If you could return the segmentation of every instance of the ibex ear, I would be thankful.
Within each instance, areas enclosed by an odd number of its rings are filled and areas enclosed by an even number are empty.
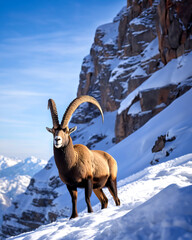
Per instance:
[[[74,127],[69,129],[69,134],[74,133],[72,132],[76,131],[77,127],[76,126]]]
[[[51,128],[46,127],[46,128],[48,132],[53,133],[53,129]]]

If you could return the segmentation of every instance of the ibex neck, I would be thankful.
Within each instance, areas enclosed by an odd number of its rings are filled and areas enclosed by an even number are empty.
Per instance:
[[[73,143],[71,138],[69,135],[69,142],[67,146],[59,149],[54,147],[54,156],[57,167],[60,173],[66,171],[67,171],[71,168],[76,164],[76,154],[73,147]]]

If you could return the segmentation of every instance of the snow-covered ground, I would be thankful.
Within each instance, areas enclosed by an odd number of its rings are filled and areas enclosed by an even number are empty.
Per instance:
[[[137,239],[160,239],[164,240],[187,239],[192,239],[192,207],[191,203],[192,195],[192,109],[189,105],[192,101],[192,90],[189,91],[176,100],[165,109],[150,120],[142,127],[118,144],[112,147],[108,152],[114,156],[118,163],[119,168],[118,175],[118,192],[121,203],[121,207],[115,207],[112,199],[107,190],[105,191],[109,199],[109,204],[107,209],[101,210],[99,204],[94,205],[94,214],[88,214],[85,210],[79,214],[79,218],[72,220],[61,218],[57,222],[47,225],[42,226],[35,231],[11,238],[9,239],[21,239],[25,240],[46,239],[128,239],[132,240]],[[160,135],[166,135],[167,140],[172,139],[173,135],[175,140],[166,142],[165,147],[159,153],[152,153],[152,148]],[[150,166],[151,160],[157,165]]]
[[[180,239],[192,239],[192,207],[191,203],[192,191],[192,153],[158,165],[146,168],[138,173],[119,181],[118,186],[118,190],[121,201],[121,207],[114,206],[114,202],[108,194],[110,199],[108,208],[101,211],[98,203],[94,208],[94,213],[90,214],[83,212],[79,214],[79,218],[73,220],[61,219],[54,223],[42,226],[33,232],[27,233],[9,239],[26,240],[47,239],[51,240],[64,239],[129,239],[144,239],[148,240],[153,239],[171,240]]]

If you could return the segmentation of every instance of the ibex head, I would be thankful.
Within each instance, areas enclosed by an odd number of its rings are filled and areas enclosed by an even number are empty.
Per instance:
[[[50,99],[48,101],[48,108],[50,109],[52,118],[53,126],[53,128],[49,128],[47,127],[46,129],[53,134],[54,140],[54,146],[57,148],[59,148],[67,146],[69,141],[69,135],[77,129],[77,127],[74,127],[69,129],[68,126],[69,121],[72,115],[79,105],[85,102],[89,102],[97,106],[101,113],[102,117],[103,121],[104,120],[103,113],[101,108],[99,104],[96,99],[90,96],[85,95],[75,99],[76,100],[73,100],[66,110],[63,116],[63,118],[61,122],[61,124],[59,124],[57,109],[54,100]]]

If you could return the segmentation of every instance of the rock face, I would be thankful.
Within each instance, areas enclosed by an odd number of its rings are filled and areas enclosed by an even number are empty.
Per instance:
[[[178,97],[185,93],[185,92],[191,88],[191,81],[190,84],[187,83],[181,86],[179,85],[173,85],[171,84],[164,87],[159,88],[140,91],[133,101],[131,105],[126,109],[117,115],[115,128],[116,142],[119,142],[145,124],[149,120],[169,105],[173,101]],[[132,111],[133,108],[137,108],[137,112]]]
[[[159,48],[162,60],[165,64],[171,60],[171,59],[176,58],[182,55],[186,51],[192,49],[192,41],[191,37],[192,31],[192,1],[190,0],[161,0],[158,6],[158,16],[157,30],[159,42]]]
[[[95,97],[100,103],[104,111],[113,111],[119,109],[121,102],[124,99],[172,59],[192,50],[191,40],[192,18],[191,1],[178,0],[161,0],[157,1],[149,0],[128,0],[126,5],[114,19],[113,22],[99,27],[96,31],[93,45],[88,56],[84,58],[80,75],[80,79],[77,96],[87,94]],[[115,128],[116,142],[120,141],[139,128],[143,125],[151,118],[161,111],[179,96],[189,89],[189,85],[180,87],[170,82],[165,86],[159,87],[155,89],[146,89],[135,96],[131,105],[121,113],[117,114]],[[72,120],[74,123],[88,122],[99,113],[88,104],[80,107],[80,111],[76,113]],[[139,103],[141,110],[138,114],[130,114],[128,111]]]
[[[78,89],[77,96],[84,95],[86,94],[95,97],[100,103],[104,111],[113,111],[119,108],[122,99],[144,81],[152,73],[159,67],[159,54],[158,50],[152,59],[146,59],[141,65],[140,58],[136,57],[142,52],[151,41],[157,37],[155,24],[156,10],[156,4],[152,5],[152,1],[146,1],[141,4],[135,0],[134,4],[129,7],[124,7],[111,23],[103,25],[97,28],[95,35],[94,42],[91,48],[89,55],[84,58],[80,75],[80,81]],[[72,121],[76,123],[82,122],[84,118],[86,121],[90,121],[93,117],[97,116],[97,112],[92,109],[90,105],[86,105],[80,109],[81,114],[76,114]],[[141,73],[135,73],[133,76],[133,72],[140,66]],[[84,115],[82,115],[82,111],[84,111]]]

